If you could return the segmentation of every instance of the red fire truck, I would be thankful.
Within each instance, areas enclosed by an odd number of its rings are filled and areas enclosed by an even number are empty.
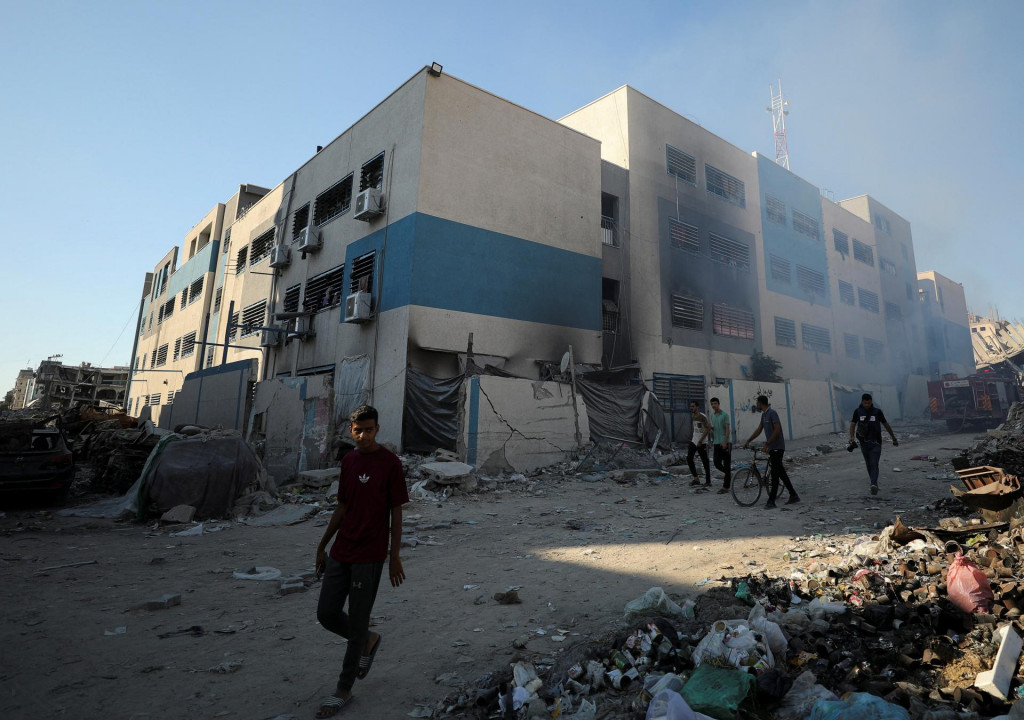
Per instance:
[[[964,378],[929,381],[928,388],[931,416],[933,420],[945,421],[951,432],[963,429],[994,428],[1005,420],[1009,408],[1013,403],[1021,400],[1024,393],[1012,377],[983,373]]]

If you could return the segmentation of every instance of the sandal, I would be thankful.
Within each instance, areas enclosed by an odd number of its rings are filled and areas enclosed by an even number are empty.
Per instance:
[[[320,706],[315,717],[319,719],[329,718],[337,715],[351,700],[351,696],[347,699],[332,695],[321,701]]]
[[[368,655],[361,655],[359,662],[359,668],[356,677],[359,679],[363,679],[368,675],[375,657],[382,641],[382,636],[378,635],[377,641]]]

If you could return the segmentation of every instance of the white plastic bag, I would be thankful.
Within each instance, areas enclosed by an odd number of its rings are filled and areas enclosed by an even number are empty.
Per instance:
[[[816,678],[811,671],[805,671],[796,678],[793,685],[782,701],[781,705],[776,709],[774,714],[775,720],[804,720],[809,717],[812,708],[819,699],[830,700],[838,699],[834,693],[826,688],[816,683]]]
[[[774,667],[775,660],[770,646],[762,634],[760,641],[744,620],[718,620],[693,651],[692,660],[695,666],[709,660],[724,665],[730,665],[740,669],[753,668],[759,671]]]
[[[693,602],[688,600],[682,607],[671,600],[661,587],[652,587],[642,596],[627,603],[625,607],[625,616],[629,618],[656,612],[660,612],[681,617],[694,617]]]
[[[763,607],[760,603],[756,603],[748,616],[748,624],[754,630],[761,633],[764,637],[775,656],[783,656],[788,648],[788,641],[778,623],[768,619]]]

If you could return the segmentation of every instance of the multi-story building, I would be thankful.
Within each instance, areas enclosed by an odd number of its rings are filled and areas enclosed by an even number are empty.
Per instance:
[[[33,399],[35,386],[35,371],[29,368],[19,371],[13,390],[12,402],[10,409],[15,410],[22,409]]]
[[[950,374],[962,377],[973,375],[976,369],[969,314],[964,290],[962,285],[934,271],[923,271],[918,273],[918,292],[922,307],[929,366],[928,370],[930,379],[939,379]]]
[[[636,90],[625,86],[554,122],[458,79],[424,68],[270,191],[263,191],[244,215],[219,205],[186,241],[189,259],[176,270],[177,248],[160,261],[145,285],[132,407],[163,405],[188,371],[256,357],[262,379],[336,373],[356,360],[368,369],[358,383],[388,419],[384,438],[399,442],[407,368],[444,378],[458,375],[468,349],[518,376],[537,377],[572,345],[577,362],[638,368],[682,427],[686,402],[718,380],[750,376],[751,353],[762,351],[779,361],[786,378],[898,384],[928,368],[910,224],[868,195],[832,203],[812,184],[757,153],[747,153]]]
[[[95,404],[108,403],[112,406],[124,406],[130,371],[128,367],[117,366],[110,368],[95,367],[88,363],[77,365],[66,365],[55,360],[42,361],[35,374],[35,396],[43,408],[69,409],[79,402]]]

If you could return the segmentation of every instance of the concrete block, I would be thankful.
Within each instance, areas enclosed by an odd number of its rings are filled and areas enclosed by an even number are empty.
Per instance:
[[[172,523],[185,523],[192,522],[196,511],[195,507],[188,505],[178,505],[165,512],[161,517],[161,522]]]
[[[301,482],[308,487],[318,488],[330,486],[332,482],[339,478],[340,472],[340,468],[328,468],[324,469],[307,470],[299,472],[298,476]]]
[[[280,595],[287,595],[302,592],[306,592],[307,588],[305,584],[302,580],[286,580],[281,583],[280,590]]]
[[[296,505],[283,505],[263,515],[249,518],[245,521],[249,526],[275,526],[296,524],[304,521],[320,509],[313,505],[294,504]]]
[[[993,634],[993,640],[1000,643],[992,669],[978,674],[974,684],[979,689],[1001,700],[1006,701],[1010,683],[1014,676],[1024,642],[1009,623],[999,627]]]
[[[335,480],[330,486],[327,491],[327,496],[329,497],[338,495],[340,484],[340,480]]]
[[[181,594],[165,594],[160,597],[152,600],[147,601],[138,607],[147,610],[152,611],[170,608],[181,604]]]
[[[426,463],[420,466],[421,473],[430,479],[440,484],[460,484],[466,476],[470,475],[473,471],[473,467],[467,464],[459,462],[433,462],[431,463]]]

